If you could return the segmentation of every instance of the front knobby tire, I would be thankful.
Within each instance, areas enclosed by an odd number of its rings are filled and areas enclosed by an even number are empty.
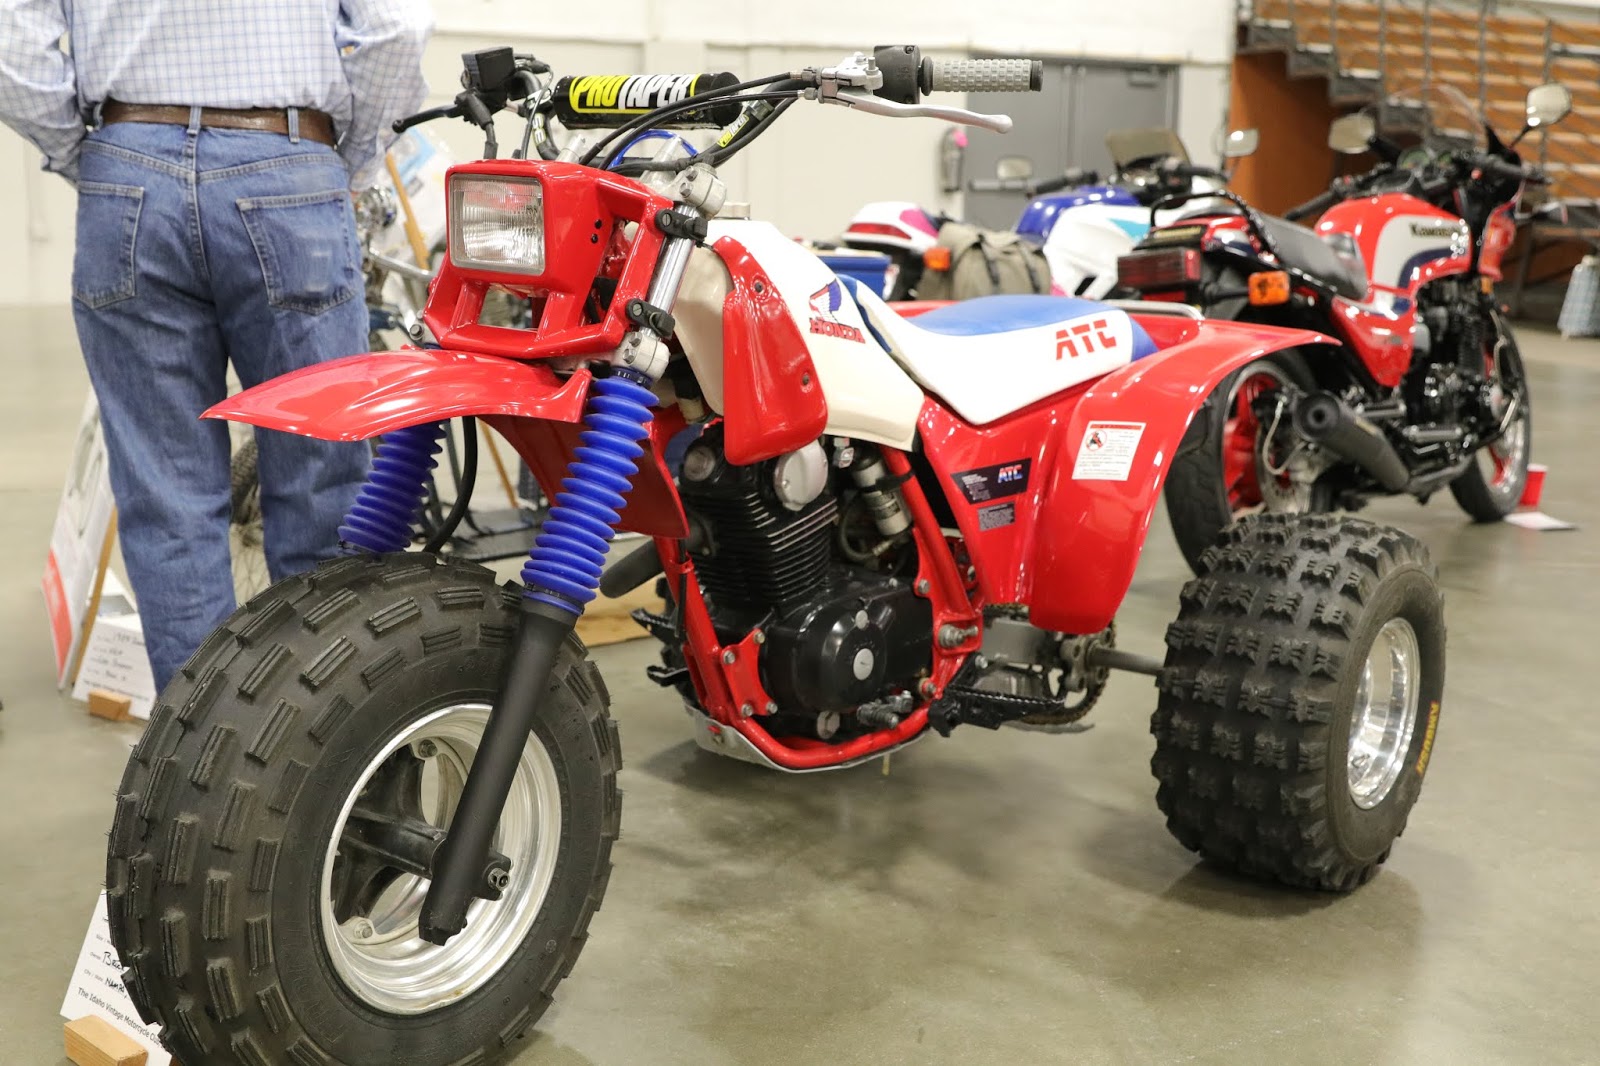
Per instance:
[[[1202,556],[1200,576],[1184,585],[1181,612],[1166,634],[1168,650],[1152,725],[1157,801],[1174,836],[1191,851],[1244,873],[1299,887],[1345,892],[1367,881],[1387,857],[1419,795],[1435,739],[1444,674],[1445,629],[1434,568],[1423,545],[1403,532],[1356,519],[1333,516],[1262,515],[1244,519]],[[1382,721],[1356,712],[1399,676],[1387,669],[1409,654],[1415,699],[1408,733],[1397,716],[1393,734],[1351,736],[1353,723]],[[1368,754],[1379,748],[1389,753],[1381,762]],[[1400,648],[1408,631],[1415,641]]]
[[[481,904],[472,921],[522,901],[526,930],[429,976],[423,946],[396,895],[418,902],[425,881],[387,872],[351,884],[347,821],[354,804],[431,788],[432,824],[444,826],[505,666],[519,619],[518,592],[480,566],[408,554],[342,559],[277,585],[244,607],[207,640],[165,692],[122,780],[109,844],[107,898],[111,931],[133,1003],[185,1066],[323,1066],[402,1062],[419,1066],[497,1063],[548,1007],[554,987],[572,968],[607,885],[620,813],[618,744],[604,685],[575,636],[563,648],[523,759],[541,775],[525,795],[550,798],[544,822],[509,799],[495,847],[504,849],[513,824],[540,839],[541,891]],[[375,939],[356,963],[334,961],[341,927],[325,916],[324,870],[351,889],[340,906],[370,907],[373,921],[355,935]],[[453,723],[440,748],[465,738],[427,777],[417,731],[445,719]],[[409,956],[408,985],[387,989],[386,951]],[[456,982],[441,1001],[417,997],[416,981]],[[382,917],[373,895],[389,890]]]

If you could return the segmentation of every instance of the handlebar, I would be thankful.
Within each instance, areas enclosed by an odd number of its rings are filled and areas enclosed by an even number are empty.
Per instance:
[[[391,127],[395,133],[402,133],[415,126],[441,118],[452,118],[461,116],[464,112],[457,104],[450,104],[430,108],[394,122]]]
[[[1496,156],[1485,154],[1474,160],[1475,167],[1487,175],[1491,175],[1510,181],[1522,182],[1537,176],[1537,171],[1530,173],[1530,169],[1518,164],[1508,162]]]
[[[562,77],[555,84],[551,97],[552,115],[569,129],[613,129],[623,126],[647,112],[672,104],[681,103],[736,84],[739,79],[731,72],[637,75],[587,75]],[[706,106],[683,112],[659,124],[659,128],[713,128],[725,126],[737,120],[742,106],[739,100],[731,98],[708,100]]]
[[[1343,199],[1341,191],[1334,189],[1329,189],[1323,193],[1285,212],[1283,216],[1286,220],[1297,221],[1303,218],[1319,214]]]

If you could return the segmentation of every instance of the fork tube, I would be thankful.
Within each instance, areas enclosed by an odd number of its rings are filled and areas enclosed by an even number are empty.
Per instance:
[[[447,835],[439,849],[419,925],[420,936],[441,945],[465,928],[467,908],[474,897],[499,898],[487,858],[527,737],[551,680],[561,650],[597,589],[606,554],[644,451],[654,401],[651,357],[640,366],[620,366],[592,381],[578,448],[523,571],[524,595],[516,640],[492,710]],[[694,245],[688,238],[669,238],[663,245],[649,292],[649,303],[662,310],[671,310]],[[655,353],[664,339],[641,325],[617,353],[620,360],[629,349]]]

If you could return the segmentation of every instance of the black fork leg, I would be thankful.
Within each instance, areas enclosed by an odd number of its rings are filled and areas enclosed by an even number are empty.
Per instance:
[[[419,933],[423,939],[440,946],[465,928],[467,907],[476,896],[499,897],[501,885],[492,881],[504,875],[490,860],[490,847],[540,702],[545,696],[560,649],[575,627],[577,615],[545,603],[525,599],[515,647],[449,829],[435,861],[435,874],[421,912]]]

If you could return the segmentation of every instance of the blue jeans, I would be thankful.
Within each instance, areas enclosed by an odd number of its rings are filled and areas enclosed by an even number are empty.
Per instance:
[[[91,132],[82,152],[73,286],[75,323],[101,409],[124,562],[138,602],[155,682],[162,690],[193,651],[236,608],[230,560],[230,442],[227,424],[197,417],[226,394],[225,375],[229,361],[246,387],[312,364],[367,350],[367,310],[347,172],[332,148],[271,133],[123,122]],[[258,431],[258,465],[266,560],[273,580],[305,570],[338,551],[338,526],[366,474],[367,445],[325,442],[278,432]]]

